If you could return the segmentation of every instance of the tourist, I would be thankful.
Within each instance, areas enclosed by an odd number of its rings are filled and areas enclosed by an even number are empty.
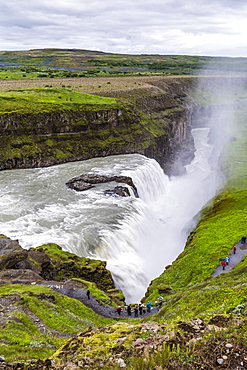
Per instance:
[[[116,310],[119,316],[121,315],[121,310],[122,310],[121,306],[118,306]]]
[[[159,310],[162,306],[163,302],[163,298],[161,295],[159,298],[159,305],[158,303],[159,306],[158,308]]]
[[[127,309],[128,316],[131,316],[131,306],[129,305],[128,304]]]
[[[142,311],[144,315],[146,312],[146,305],[144,304],[142,304]]]
[[[246,236],[243,236],[241,239],[241,244],[245,244],[246,240]]]
[[[138,306],[135,306],[134,309],[135,317],[138,317]]]
[[[150,313],[151,312],[152,302],[150,301],[146,304],[147,308],[147,312]]]
[[[224,259],[221,263],[223,270],[225,270],[226,262]]]
[[[88,289],[86,294],[87,294],[88,299],[90,299],[90,290]]]
[[[234,255],[236,252],[236,246],[233,246],[232,248],[233,250]]]
[[[225,257],[225,261],[227,265],[229,265],[230,259],[229,257]]]
[[[139,313],[141,316],[143,312],[143,308],[142,304],[139,304]]]

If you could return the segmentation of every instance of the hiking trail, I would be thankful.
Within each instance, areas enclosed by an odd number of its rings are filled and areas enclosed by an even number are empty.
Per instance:
[[[218,276],[218,275],[222,273],[226,273],[232,270],[233,267],[240,262],[247,253],[247,242],[243,244],[240,243],[242,242],[238,242],[235,246],[236,247],[236,251],[235,255],[232,248],[231,253],[227,256],[231,259],[230,260],[229,264],[225,266],[225,270],[224,271],[220,263],[211,276],[212,277]],[[224,257],[228,257],[226,256],[221,256]]]

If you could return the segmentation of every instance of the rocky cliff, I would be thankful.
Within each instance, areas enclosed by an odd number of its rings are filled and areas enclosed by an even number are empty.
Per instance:
[[[150,79],[149,83],[149,87],[128,91],[120,91],[112,93],[108,93],[107,96],[113,96],[118,97],[122,100],[132,103],[132,109],[140,111],[149,117],[158,124],[164,134],[156,138],[156,148],[150,146],[142,153],[148,157],[155,158],[160,164],[166,173],[180,173],[183,169],[183,165],[188,164],[193,157],[194,147],[193,140],[191,134],[191,129],[194,124],[194,117],[195,113],[201,106],[192,96],[193,90],[198,83],[197,78],[166,78]]]
[[[195,80],[191,79],[160,79],[151,81],[143,87],[126,91],[122,90],[109,93],[100,93],[105,96],[113,96],[119,100],[119,108],[101,109],[89,111],[85,109],[71,110],[67,109],[37,113],[9,112],[0,115],[0,169],[39,167],[102,156],[132,153],[139,153],[156,159],[166,171],[170,173],[177,158],[177,153],[183,151],[184,155],[181,164],[187,163],[193,154],[193,146],[190,133],[193,113],[195,102],[190,97],[190,91]],[[176,172],[180,170],[180,165],[176,164]]]

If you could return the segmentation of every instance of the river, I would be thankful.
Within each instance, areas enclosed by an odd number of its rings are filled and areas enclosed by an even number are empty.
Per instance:
[[[50,242],[59,244],[63,249],[82,256],[106,260],[108,269],[112,272],[116,286],[122,289],[126,297],[126,302],[138,302],[144,295],[150,281],[159,275],[178,255],[183,249],[189,233],[196,224],[196,216],[205,203],[217,192],[221,179],[215,166],[210,166],[214,148],[208,141],[209,128],[196,128],[193,132],[196,149],[195,158],[186,168],[186,173],[182,176],[168,178],[156,161],[137,154],[114,156],[64,164],[45,168],[0,171],[0,232],[13,239],[18,239],[23,248],[35,247]],[[134,196],[124,197],[105,195],[104,191],[117,184],[102,184],[83,192],[76,192],[67,188],[64,184],[70,179],[84,173],[94,173],[106,175],[123,175],[132,177],[138,191],[139,199]],[[214,158],[215,164],[218,158]]]

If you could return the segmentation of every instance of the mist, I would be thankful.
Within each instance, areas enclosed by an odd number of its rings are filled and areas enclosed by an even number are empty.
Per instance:
[[[185,166],[185,173],[179,176],[169,176],[157,172],[154,177],[164,184],[164,187],[157,196],[147,199],[145,194],[157,191],[153,180],[152,184],[148,184],[149,178],[145,179],[146,190],[141,192],[140,201],[136,204],[137,214],[130,215],[122,224],[120,229],[103,237],[101,250],[107,251],[107,266],[112,272],[116,285],[124,291],[127,302],[137,302],[143,297],[150,282],[165,270],[166,265],[170,265],[183,250],[190,232],[195,228],[200,217],[200,212],[207,202],[223,188],[226,180],[226,174],[221,171],[223,160],[222,153],[226,151],[227,144],[235,139],[233,132],[236,128],[236,119],[235,114],[239,104],[239,97],[246,86],[240,78],[230,78],[224,77],[216,78],[202,77],[195,88],[194,95],[200,102],[196,107],[193,117],[192,123],[195,148],[195,156],[191,163]],[[125,173],[133,178],[138,190],[142,186],[135,173]],[[178,168],[178,163],[173,164]],[[177,163],[181,159],[177,158]]]

